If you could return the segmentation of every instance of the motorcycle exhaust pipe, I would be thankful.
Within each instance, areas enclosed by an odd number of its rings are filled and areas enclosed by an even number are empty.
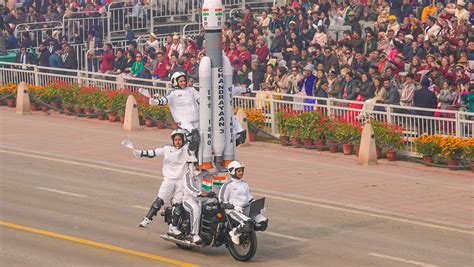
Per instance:
[[[201,245],[197,245],[193,243],[190,241],[177,239],[177,238],[170,236],[166,234],[162,235],[159,236],[166,241],[172,242],[178,244],[185,246],[192,247],[202,247]]]

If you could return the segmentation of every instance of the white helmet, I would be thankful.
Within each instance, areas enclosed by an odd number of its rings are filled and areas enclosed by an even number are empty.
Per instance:
[[[185,135],[187,134],[187,131],[183,129],[176,129],[172,131],[171,136],[172,142],[174,139],[175,135],[181,135],[181,136],[183,140],[184,143],[185,139]]]
[[[230,162],[227,168],[229,173],[232,177],[235,177],[236,173],[236,170],[241,168],[245,168],[244,164],[238,161],[234,161]]]
[[[187,82],[187,76],[184,72],[178,71],[176,72],[172,75],[171,80],[170,80],[173,87],[177,89],[179,88],[178,81],[179,78],[183,76],[184,76]]]

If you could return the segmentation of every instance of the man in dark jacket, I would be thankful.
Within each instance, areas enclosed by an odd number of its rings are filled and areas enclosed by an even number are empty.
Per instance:
[[[17,53],[15,62],[23,65],[18,67],[21,69],[25,69],[24,70],[28,69],[32,69],[25,66],[28,64],[36,64],[36,60],[32,53],[28,52],[26,47],[22,47],[19,53]]]
[[[38,60],[39,66],[49,67],[49,58],[51,54],[48,49],[44,43],[40,43],[39,48],[39,53]]]
[[[275,28],[275,36],[270,47],[270,53],[282,53],[282,52],[286,46],[286,43],[285,38],[282,34],[281,28],[277,28],[276,30]]]
[[[327,74],[332,67],[337,73],[340,70],[338,58],[331,54],[331,48],[327,46],[326,46],[324,50],[323,62],[324,66],[324,72]]]
[[[62,51],[59,49],[57,49],[50,55],[49,60],[49,66],[52,68],[64,69],[64,64],[62,59],[61,57]],[[52,73],[57,74],[62,74],[62,72],[58,70],[51,70],[48,72]]]
[[[148,59],[145,63],[144,67],[140,73],[136,76],[136,78],[141,79],[151,80],[152,79],[152,75],[149,69],[151,68],[151,61],[149,60]],[[136,82],[138,83],[147,86],[152,86],[152,82],[140,81]]]
[[[415,107],[424,108],[436,109],[437,107],[437,98],[434,92],[431,91],[427,88],[429,87],[431,82],[430,81],[428,77],[424,77],[422,81],[421,82],[421,89],[417,90],[415,90],[414,95],[414,105]],[[435,112],[431,111],[421,111],[419,110],[415,112],[417,115],[426,116],[433,116]]]
[[[65,48],[65,50],[63,56],[64,67],[68,69],[78,69],[78,64],[76,54],[73,50],[70,45],[66,45]]]

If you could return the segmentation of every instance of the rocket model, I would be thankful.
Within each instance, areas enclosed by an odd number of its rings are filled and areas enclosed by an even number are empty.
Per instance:
[[[222,0],[204,0],[202,8],[202,21],[205,34],[205,44],[206,56],[201,59],[199,70],[200,92],[200,129],[201,139],[199,153],[199,162],[203,169],[213,169],[213,162],[216,168],[226,167],[228,163],[235,159],[235,140],[233,130],[232,118],[233,114],[232,105],[232,77],[233,71],[229,59],[223,54],[222,47],[222,27],[224,23]]]

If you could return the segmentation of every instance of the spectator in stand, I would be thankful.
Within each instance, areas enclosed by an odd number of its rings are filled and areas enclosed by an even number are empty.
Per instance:
[[[76,53],[75,52],[69,44],[66,44],[64,47],[64,53],[62,57],[64,65],[65,68],[70,69],[78,69],[78,65]],[[69,72],[72,74],[74,73]]]
[[[127,58],[124,53],[123,49],[117,47],[115,57],[113,68],[114,69],[110,72],[108,73],[113,74],[119,74],[124,73],[126,68],[128,67],[127,64]]]
[[[49,67],[58,69],[62,69],[65,68],[63,61],[61,57],[63,51],[60,49],[54,48],[53,53],[50,55],[49,60]],[[50,73],[57,74],[62,74],[62,72],[58,70],[49,70]]]
[[[9,30],[8,33],[7,38],[5,40],[5,48],[6,50],[11,49],[18,49],[19,47],[18,40],[15,36],[13,30]]]
[[[32,69],[33,68],[29,68],[25,65],[34,64],[36,64],[36,60],[32,53],[27,50],[27,47],[21,47],[19,53],[17,53],[15,61],[16,63],[23,64],[17,68],[25,70],[30,69]]]
[[[111,44],[104,44],[103,48],[103,52],[101,58],[101,64],[99,72],[102,73],[106,73],[112,71],[113,71],[114,67],[115,58],[115,54],[113,53],[112,46]]]
[[[130,42],[135,40],[135,35],[133,29],[132,31],[129,24],[125,24],[124,28],[125,30],[125,39]]]

